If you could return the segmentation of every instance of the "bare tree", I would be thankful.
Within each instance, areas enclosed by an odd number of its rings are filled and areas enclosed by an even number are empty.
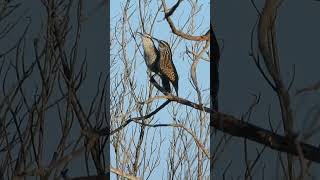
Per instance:
[[[297,133],[300,131],[300,127],[294,124],[298,124],[297,116],[293,109],[296,98],[293,91],[293,83],[296,77],[295,70],[295,66],[293,66],[292,76],[289,82],[286,82],[287,77],[283,76],[285,67],[281,66],[280,63],[286,59],[280,58],[277,34],[277,24],[280,8],[283,4],[283,0],[273,0],[264,2],[262,10],[258,8],[254,1],[251,1],[253,7],[256,11],[258,18],[257,22],[252,30],[251,37],[251,48],[249,54],[266,83],[270,86],[273,92],[277,96],[278,103],[273,104],[273,107],[280,112],[281,116],[280,120],[273,120],[271,108],[267,109],[269,127],[259,127],[248,122],[253,118],[251,117],[261,100],[260,94],[255,96],[254,100],[243,115],[239,118],[221,113],[216,111],[218,109],[212,109],[213,113],[213,117],[212,126],[234,136],[244,137],[244,160],[245,170],[243,174],[244,179],[250,179],[263,178],[267,178],[271,175],[266,176],[265,168],[272,164],[264,159],[270,157],[264,152],[268,147],[278,151],[275,162],[277,165],[272,175],[281,179],[306,179],[312,177],[310,170],[310,166],[312,162],[319,162],[319,150],[318,145],[314,146],[306,143],[307,139],[302,133]],[[250,152],[247,139],[263,144],[262,148],[257,148],[256,156]],[[316,89],[318,83],[298,90],[295,94],[300,94],[307,91]],[[231,159],[223,174],[223,178],[226,178],[226,173],[232,163]],[[316,137],[316,131],[311,130],[308,139],[312,136]],[[218,73],[217,63],[213,65],[215,74]],[[215,81],[214,87],[218,87],[218,81]],[[312,121],[315,126],[316,116]],[[283,128],[284,135],[281,134],[281,128]],[[276,128],[272,123],[277,122]],[[211,171],[215,170],[213,165]],[[234,177],[231,170],[231,177]],[[259,118],[265,119],[263,116]],[[213,97],[218,97],[214,94]]]
[[[121,2],[121,13],[117,16],[111,18],[113,40],[111,44],[112,53],[111,84],[111,124],[112,133],[111,137],[113,153],[116,158],[111,164],[132,175],[145,179],[153,179],[157,168],[165,169],[167,176],[163,176],[164,179],[183,179],[187,178],[208,179],[209,175],[209,122],[209,114],[202,110],[202,106],[209,105],[209,91],[202,89],[205,85],[197,79],[197,68],[203,59],[209,65],[209,25],[198,21],[202,7],[209,3],[203,4],[193,1],[178,1],[169,8],[166,1],[127,1]],[[191,88],[189,92],[179,86],[180,91],[185,91],[181,93],[194,100],[200,104],[198,109],[182,106],[183,102],[192,103],[186,99],[168,94],[163,92],[157,76],[150,79],[151,72],[146,72],[147,68],[144,64],[142,47],[140,39],[135,32],[145,32],[157,37],[155,29],[160,27],[167,32],[168,36],[161,38],[170,44],[173,55],[173,61],[177,68],[183,64],[183,59],[187,59],[188,73],[178,71],[180,84],[190,83]],[[176,9],[189,6],[190,11],[183,14],[189,18],[180,22],[174,22],[172,18]],[[163,135],[162,131],[171,132]],[[184,24],[180,27],[175,24]],[[121,175],[116,177],[121,180]],[[145,67],[142,71],[141,65]],[[165,165],[163,159],[167,161]]]
[[[143,179],[147,179],[151,173],[147,167],[143,166],[145,161],[150,162],[148,158],[153,159],[152,155],[142,157],[137,160],[138,149],[143,136],[144,130],[153,127],[161,127],[172,128],[172,136],[170,136],[170,150],[167,163],[167,179],[204,179],[209,178],[208,172],[210,169],[213,179],[216,173],[219,158],[226,152],[227,146],[235,136],[242,137],[243,141],[244,166],[243,177],[248,180],[257,177],[257,168],[265,178],[264,170],[266,163],[262,161],[266,149],[271,148],[279,152],[276,163],[281,165],[283,172],[279,177],[284,177],[288,179],[305,178],[312,161],[319,162],[319,149],[315,146],[302,142],[299,136],[293,129],[295,119],[292,107],[290,91],[293,80],[287,84],[282,77],[277,45],[276,30],[277,12],[283,1],[265,1],[264,8],[260,11],[252,0],[252,7],[257,10],[258,22],[252,32],[252,42],[250,55],[257,68],[278,97],[284,136],[278,131],[281,126],[273,127],[269,109],[269,128],[260,127],[249,122],[261,99],[259,94],[254,94],[254,98],[247,110],[239,117],[221,112],[218,105],[219,75],[220,48],[214,31],[220,27],[200,25],[206,28],[201,35],[196,35],[192,27],[196,27],[194,20],[197,16],[199,1],[177,1],[169,6],[163,0],[154,8],[153,2],[131,1],[125,1],[119,20],[112,20],[116,22],[125,22],[126,26],[115,26],[113,35],[119,39],[127,37],[117,42],[120,50],[115,53],[125,66],[123,74],[130,73],[122,76],[128,83],[123,83],[122,88],[126,85],[131,88],[123,88],[121,96],[129,99],[115,102],[123,104],[130,102],[130,106],[114,107],[116,109],[112,114],[117,119],[125,117],[117,126],[113,126],[114,132],[120,133],[120,127],[123,140],[130,132],[130,140],[123,141],[122,146],[126,145],[127,149],[121,152],[117,150],[121,145],[113,144],[115,155],[125,157],[126,161],[119,163],[118,158],[115,162],[117,167],[126,166],[124,170]],[[143,57],[142,52],[138,52],[139,42],[135,37],[135,32],[147,32],[152,35],[154,26],[165,19],[172,37],[178,40],[169,43],[178,45],[184,42],[187,47],[184,53],[191,58],[189,80],[195,89],[190,89],[190,96],[185,97],[179,97],[168,94],[161,95],[161,86],[156,79],[149,81],[148,76],[144,78],[142,84],[135,74],[140,74],[137,57]],[[200,88],[197,76],[197,65],[200,60],[212,64],[212,78],[214,83],[211,90],[211,102],[205,100],[207,95]],[[178,9],[190,5],[191,9],[190,18],[186,20],[185,26],[179,26],[180,22],[174,16]],[[157,116],[166,105],[173,123],[163,123],[162,118],[156,122]],[[248,144],[248,140],[261,144],[256,154],[252,154]],[[225,179],[233,160],[228,159],[226,168],[222,174]],[[209,154],[209,118],[211,114],[211,148]],[[141,152],[147,151],[147,149],[161,143],[153,140]],[[299,90],[298,94],[305,91],[316,89],[317,84]],[[136,172],[135,163],[141,161],[140,171]],[[164,142],[155,157],[160,158],[159,151],[166,147]],[[135,113],[144,108],[150,110],[139,114]],[[300,168],[300,174],[294,173],[298,164]],[[119,93],[117,86],[113,86],[114,93]],[[134,53],[124,49],[135,48]],[[139,140],[133,140],[133,136],[140,137]],[[211,42],[211,57],[208,51]],[[121,116],[117,117],[118,112],[122,112]],[[286,157],[282,156],[280,152],[284,152]],[[223,131],[222,135],[215,130]],[[159,14],[160,20],[155,20]],[[133,23],[139,21],[139,26]],[[167,104],[173,105],[168,109]],[[296,163],[297,156],[300,162]],[[134,151],[130,150],[132,144]],[[119,136],[113,135],[118,140]],[[133,112],[137,116],[132,117]],[[286,158],[286,164],[282,159]],[[185,115],[176,116],[180,113]],[[117,85],[121,84],[119,79]],[[121,111],[122,107],[127,108]],[[195,95],[195,100],[191,97]],[[208,163],[211,161],[210,168]]]
[[[81,89],[86,82],[87,71],[88,67],[87,54],[81,44],[82,30],[83,24],[91,18],[85,9],[82,1],[70,1],[44,0],[37,2],[39,9],[33,13],[43,17],[40,22],[28,10],[26,1],[1,1],[0,11],[1,35],[2,42],[7,42],[16,34],[20,36],[13,41],[9,41],[9,46],[1,47],[1,85],[2,83],[0,106],[1,132],[1,179],[24,179],[29,176],[36,177],[40,179],[58,179],[70,177],[66,170],[74,168],[70,163],[78,157],[84,157],[85,163],[78,165],[87,170],[86,175],[94,174],[105,175],[109,168],[106,168],[105,158],[108,153],[103,151],[108,145],[107,140],[109,136],[98,136],[96,132],[97,128],[108,127],[108,116],[109,112],[107,104],[107,73],[102,71],[96,75],[96,92],[86,95],[94,97],[89,102],[79,97],[82,93]],[[93,168],[89,166],[90,162],[94,164]],[[14,19],[18,15],[19,19]],[[33,24],[33,20],[38,23]]]
[[[222,46],[215,34],[219,27],[201,22],[203,10],[210,3],[195,0],[159,1],[126,0],[121,2],[121,10],[119,14],[111,14],[110,43],[110,71],[106,60],[106,68],[100,71],[93,65],[98,62],[89,50],[90,44],[83,43],[84,34],[93,18],[108,5],[108,1],[100,1],[90,10],[88,2],[80,0],[38,0],[36,16],[27,9],[27,1],[8,0],[0,2],[0,77],[1,81],[0,100],[0,175],[1,179],[96,179],[108,179],[110,174],[117,179],[130,179],[134,180],[159,178],[166,179],[203,179],[216,178],[219,172],[225,180],[235,159],[221,159],[231,143],[237,142],[243,145],[239,151],[244,167],[239,179],[250,179],[265,178],[265,167],[270,164],[264,161],[266,148],[270,148],[277,152],[275,156],[275,176],[281,179],[302,179],[313,178],[310,169],[313,162],[320,163],[320,148],[307,143],[310,138],[316,137],[318,128],[319,107],[315,106],[307,112],[311,121],[308,131],[296,131],[297,118],[294,111],[294,99],[307,92],[316,92],[319,88],[319,82],[294,89],[295,70],[291,82],[286,82],[280,62],[276,25],[279,8],[283,5],[282,0],[273,0],[265,1],[262,11],[251,1],[257,13],[257,22],[252,31],[250,55],[258,70],[279,101],[277,108],[282,114],[275,128],[273,124],[271,108],[267,110],[269,127],[260,127],[252,123],[252,115],[260,102],[261,95],[256,95],[245,112],[240,116],[221,112],[219,105],[219,79],[223,78],[219,73],[219,65]],[[146,32],[169,43],[179,75],[179,96],[164,92],[158,76],[152,76],[144,64],[141,42],[135,32]],[[211,65],[212,84],[210,92],[205,77],[198,75],[202,73],[201,64],[205,66]],[[220,167],[218,161],[224,161],[226,166]],[[249,141],[254,144],[255,154]],[[160,34],[158,28],[167,33]]]

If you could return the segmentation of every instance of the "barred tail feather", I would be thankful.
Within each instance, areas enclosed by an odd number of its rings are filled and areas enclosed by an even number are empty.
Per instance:
[[[175,92],[176,90],[176,95],[179,96],[178,93],[178,82],[179,81],[175,82],[174,86]]]
[[[169,93],[171,93],[171,90],[169,80],[167,79],[163,76],[161,76],[162,85],[165,91]]]

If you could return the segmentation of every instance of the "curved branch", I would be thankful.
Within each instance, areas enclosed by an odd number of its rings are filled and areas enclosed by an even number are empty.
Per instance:
[[[169,11],[166,5],[165,0],[162,0],[162,4],[164,11],[165,14],[165,18],[169,25],[173,33],[185,39],[195,41],[209,41],[210,39],[210,30],[209,30],[203,35],[197,36],[193,36],[185,33],[177,29],[174,24],[170,17],[174,12],[177,8],[181,2],[183,0],[179,0]]]
[[[306,92],[315,91],[320,89],[320,81],[317,82],[312,84],[306,87],[296,90],[296,95]]]
[[[202,144],[200,140],[199,140],[194,132],[192,132],[192,130],[186,127],[182,124],[154,124],[154,125],[146,123],[135,121],[137,123],[145,126],[152,127],[176,127],[184,129],[188,133],[190,134],[195,141],[195,142],[197,145],[203,152],[208,158],[210,158],[210,154],[208,150],[205,147],[203,143]]]
[[[152,112],[150,114],[140,117],[131,118],[126,121],[125,122],[125,123],[121,125],[117,128],[111,131],[110,130],[110,135],[111,135],[119,131],[125,127],[130,123],[133,121],[142,120],[147,119],[151,117],[162,109],[172,101],[168,100],[165,102],[160,106]],[[106,129],[99,130],[97,133],[102,136],[105,136],[109,134],[108,131],[108,129],[104,128]],[[107,128],[109,128],[108,126]]]
[[[289,153],[294,155],[299,156],[299,153],[297,147],[297,143],[300,147],[305,159],[319,163],[320,163],[320,148],[302,142],[298,142],[289,138],[285,136],[280,135],[271,131],[241,120],[230,115],[215,111],[207,107],[190,101],[179,97],[169,95],[167,96],[159,96],[159,98],[166,98],[168,101],[163,104],[168,103],[172,101],[200,110],[210,113],[213,119],[219,119],[219,121],[212,121],[210,125],[223,132],[227,133],[231,135],[249,139],[250,140],[258,143],[263,144],[275,150]],[[126,125],[133,121],[133,119],[129,119]],[[115,130],[110,133],[113,134],[116,130]],[[142,118],[134,118],[137,120]],[[148,116],[152,115],[150,113]],[[155,114],[156,112],[151,113]],[[161,109],[160,107],[157,109]]]
[[[159,99],[164,98],[190,107],[210,113],[213,119],[219,119],[219,121],[212,121],[210,125],[223,132],[227,133],[231,135],[249,139],[250,140],[258,143],[263,144],[275,150],[288,153],[299,156],[299,153],[297,148],[297,144],[300,146],[305,159],[320,163],[320,148],[301,142],[299,142],[294,139],[283,136],[266,129],[257,126],[247,122],[241,120],[230,115],[219,112],[207,107],[176,96],[169,95],[167,96],[158,96]]]
[[[288,138],[284,136],[279,135],[271,131],[267,130],[246,122],[240,120],[232,116],[217,112],[213,114],[214,117],[219,118],[219,121],[213,121],[211,125],[220,130],[231,135],[249,139],[258,143],[263,144],[273,149],[278,151],[285,152],[298,156],[300,154],[297,148],[297,143],[301,148],[302,153],[304,158],[315,162],[320,163],[320,148],[301,142],[297,142]]]
[[[126,173],[122,170],[117,168],[110,167],[110,171],[120,176],[130,180],[140,180],[141,178],[135,176],[129,175],[131,174]]]
[[[196,71],[197,65],[200,60],[202,55],[209,47],[209,41],[206,41],[206,43],[202,50],[197,54],[196,54],[193,62],[191,66],[191,78],[193,83],[195,87],[196,93],[197,91],[198,100],[200,104],[202,103],[201,92],[199,87],[198,84]]]

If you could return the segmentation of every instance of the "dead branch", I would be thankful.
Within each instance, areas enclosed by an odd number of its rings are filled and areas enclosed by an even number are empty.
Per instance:
[[[176,4],[169,10],[166,5],[165,0],[162,0],[162,6],[164,10],[165,16],[165,18],[169,25],[173,33],[185,39],[195,41],[209,41],[210,39],[210,30],[208,30],[208,32],[203,35],[197,36],[190,35],[183,32],[177,29],[170,17],[178,7],[182,0],[178,0]]]

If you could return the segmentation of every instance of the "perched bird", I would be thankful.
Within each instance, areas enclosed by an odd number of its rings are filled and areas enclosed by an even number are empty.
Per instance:
[[[139,35],[141,35],[144,52],[144,58],[148,69],[152,72],[159,75],[161,79],[162,83],[162,85],[165,91],[170,93],[171,92],[169,80],[166,77],[166,76],[159,72],[160,70],[159,65],[160,53],[158,49],[156,47],[154,43],[153,39],[158,41],[157,39],[153,37],[146,33],[141,34],[143,33],[138,32]]]
[[[166,41],[155,39],[158,41],[159,45],[159,52],[160,56],[159,61],[159,71],[162,76],[164,76],[164,78],[170,81],[174,88],[176,92],[177,97],[178,95],[178,82],[179,78],[174,64],[172,60],[172,55],[170,46]]]
[[[142,34],[143,33],[138,32],[139,36],[140,34],[142,38],[142,42],[144,51],[144,56],[145,62],[147,66],[147,67],[150,71],[155,73],[158,74],[159,70],[159,52],[154,43],[153,39],[150,35],[146,33]]]

